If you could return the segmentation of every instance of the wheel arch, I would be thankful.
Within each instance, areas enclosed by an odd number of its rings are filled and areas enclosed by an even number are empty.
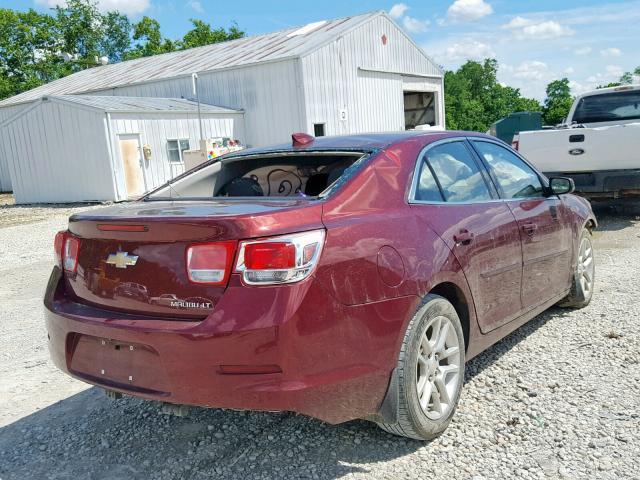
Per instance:
[[[439,296],[450,302],[453,306],[461,322],[465,344],[465,351],[469,350],[471,319],[472,313],[470,309],[475,307],[470,305],[462,289],[457,285],[450,281],[442,281],[433,286],[422,298],[424,303],[425,297],[430,294]],[[398,420],[399,390],[399,379],[396,367],[391,373],[388,387],[384,398],[377,412],[365,417],[365,419],[376,422],[394,423]]]
[[[595,218],[591,217],[588,217],[583,226],[585,228],[591,233],[593,234],[593,232],[597,227],[597,222]]]
[[[465,352],[469,348],[471,316],[470,313],[470,306],[461,288],[458,287],[455,283],[449,282],[442,282],[433,287],[429,292],[429,293],[438,295],[444,298],[452,304],[461,321],[464,336],[465,348]]]

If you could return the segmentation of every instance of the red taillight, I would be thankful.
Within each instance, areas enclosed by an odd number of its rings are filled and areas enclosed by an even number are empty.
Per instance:
[[[514,150],[518,151],[519,149],[519,140],[513,140],[511,145]]]
[[[227,241],[212,243],[195,245],[191,246],[187,249],[187,271],[189,279],[192,283],[197,283],[213,285],[225,285],[230,274],[236,245],[236,241]]]
[[[63,252],[62,251],[64,242],[65,234],[64,230],[56,233],[54,241],[54,254],[55,264],[60,268],[62,268],[62,256]]]
[[[245,268],[252,270],[283,269],[295,268],[296,254],[296,249],[294,243],[278,242],[269,242],[267,243],[259,243],[247,244],[244,251],[244,262]]]
[[[80,246],[80,240],[74,237],[66,236],[64,243],[63,254],[63,267],[65,271],[71,273],[75,273],[77,269],[78,261],[78,257]]]
[[[270,285],[297,282],[309,277],[318,263],[324,240],[325,230],[310,231],[257,240],[244,241],[240,243],[238,256],[235,271],[243,274],[243,282],[250,285]]]

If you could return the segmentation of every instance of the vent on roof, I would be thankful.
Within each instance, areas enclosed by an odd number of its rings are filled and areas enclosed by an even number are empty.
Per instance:
[[[310,23],[288,34],[287,37],[291,37],[304,35],[313,31],[321,27],[327,23],[327,20]]]

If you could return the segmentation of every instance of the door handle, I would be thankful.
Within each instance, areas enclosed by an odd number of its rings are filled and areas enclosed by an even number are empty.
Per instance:
[[[537,225],[534,223],[527,223],[522,226],[523,231],[527,234],[527,235],[532,236],[534,235],[537,229]]]
[[[458,245],[468,245],[473,241],[474,235],[473,233],[468,231],[469,230],[464,229],[459,232],[453,236],[454,242]]]

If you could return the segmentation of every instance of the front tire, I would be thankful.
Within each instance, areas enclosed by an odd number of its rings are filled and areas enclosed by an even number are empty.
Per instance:
[[[401,348],[396,370],[398,375],[398,399],[397,420],[393,423],[377,423],[381,428],[393,434],[419,440],[429,440],[435,438],[447,428],[455,411],[463,385],[465,348],[463,331],[460,320],[452,304],[442,297],[430,293],[425,298],[408,325]]]
[[[558,304],[560,307],[577,308],[582,308],[587,306],[590,302],[593,294],[595,275],[595,263],[591,238],[591,233],[588,229],[584,228],[581,234],[578,246],[576,264],[572,277],[571,289],[569,295]]]

